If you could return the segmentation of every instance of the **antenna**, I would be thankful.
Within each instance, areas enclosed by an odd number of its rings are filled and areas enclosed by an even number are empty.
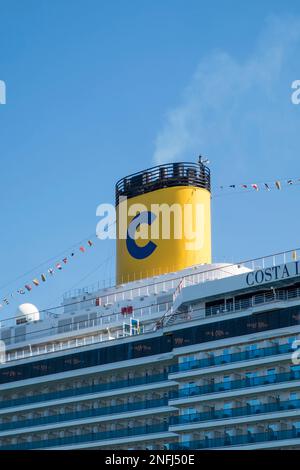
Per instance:
[[[201,155],[199,155],[198,159],[198,163],[201,164],[209,164],[210,162],[209,160]]]

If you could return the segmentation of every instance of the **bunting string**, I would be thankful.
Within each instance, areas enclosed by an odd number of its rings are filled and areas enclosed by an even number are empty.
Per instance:
[[[262,182],[243,183],[226,185],[217,186],[216,188],[220,192],[216,195],[219,195],[226,190],[229,190],[230,192],[234,192],[234,190],[249,191],[256,191],[263,190],[267,191],[276,190],[281,190],[285,187],[289,187],[295,185],[300,185],[300,178],[294,178],[292,179],[285,179]]]
[[[12,292],[8,295],[4,297],[0,303],[0,309],[10,304],[13,298],[14,299],[16,295],[19,296],[25,295],[28,292],[32,291],[32,289],[38,287],[44,283],[56,273],[63,270],[63,266],[68,264],[70,260],[78,254],[82,254],[86,253],[86,250],[91,248],[94,246],[94,242],[89,238],[86,243],[81,244],[77,249],[75,249],[67,256],[49,266],[42,272],[37,276],[33,277],[30,281],[25,284],[18,289]]]

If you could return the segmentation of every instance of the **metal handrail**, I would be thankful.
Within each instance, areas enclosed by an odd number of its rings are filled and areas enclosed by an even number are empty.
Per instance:
[[[108,431],[92,432],[85,434],[68,436],[64,437],[56,438],[42,439],[30,442],[26,442],[15,444],[1,445],[0,450],[24,449],[22,450],[31,449],[53,447],[79,443],[86,443],[124,437],[137,436],[144,434],[148,434],[168,431],[168,423],[161,423],[157,424],[137,427],[129,427],[112,431]]]
[[[140,377],[135,377],[112,382],[103,383],[99,384],[87,385],[81,387],[42,393],[41,394],[24,397],[5,400],[0,403],[0,409],[8,408],[53,400],[57,400],[65,398],[73,397],[90,394],[97,394],[103,392],[111,391],[112,395],[114,390],[143,385],[153,384],[153,383],[166,381],[168,378],[168,373],[158,373],[160,374],[147,375]]]
[[[126,403],[118,405],[103,407],[86,409],[86,410],[66,412],[59,414],[44,416],[16,421],[6,422],[0,423],[0,431],[5,431],[15,429],[20,429],[24,428],[63,422],[67,425],[69,421],[85,419],[116,414],[149,409],[166,406],[168,405],[168,397],[158,399],[139,401],[131,403]]]
[[[265,375],[247,378],[232,380],[225,382],[208,383],[204,385],[194,385],[190,387],[172,391],[170,393],[170,399],[188,398],[194,396],[200,396],[204,394],[225,392],[230,390],[234,390],[253,387],[263,385],[267,385],[289,381],[300,380],[300,371],[294,370],[296,371],[291,370],[290,372],[286,372],[270,375]]]
[[[116,184],[115,190],[116,200],[116,207],[119,203],[121,195],[129,198],[152,191],[166,187],[183,186],[193,186],[203,188],[210,191],[210,169],[201,163],[175,162],[177,163],[172,163],[160,165],[132,174],[121,179]]]
[[[225,271],[230,268],[247,268],[253,271],[286,263],[288,262],[300,260],[300,247],[291,250],[279,252],[261,257],[244,260],[235,263],[231,263],[225,266],[213,267],[207,266],[207,269],[203,270],[203,266],[194,266],[195,272],[193,273],[182,274],[178,273],[175,277],[167,278],[168,274],[162,275],[162,279],[153,279],[154,275],[145,280],[142,285],[134,287],[126,287],[123,285],[115,285],[108,288],[114,290],[113,292],[99,296],[104,299],[110,296],[116,296],[116,301],[128,298],[125,295],[133,297],[138,296],[141,289],[148,289],[149,296],[152,292],[159,293],[166,285],[166,290],[177,287],[177,282],[183,281],[183,286],[215,280],[222,278]],[[91,294],[99,289],[91,285],[91,290],[85,293]],[[96,299],[89,298],[78,303],[88,302]],[[136,272],[136,280],[141,273]],[[74,305],[79,302],[71,302],[69,305]],[[229,277],[234,274],[227,273]],[[63,307],[69,306],[64,304]],[[168,286],[170,282],[171,287]],[[74,291],[74,295],[77,295]]]
[[[254,443],[274,441],[278,441],[288,439],[300,439],[300,431],[299,427],[293,427],[292,429],[275,431],[271,429],[266,432],[256,433],[248,432],[247,434],[243,434],[232,436],[228,434],[222,437],[208,438],[196,441],[192,441],[187,443],[173,443],[169,445],[169,450],[181,450],[200,449],[231,446],[238,445],[250,445]]]
[[[170,366],[170,372],[171,374],[211,367],[219,366],[227,364],[231,364],[237,362],[263,358],[278,355],[287,354],[293,352],[292,344],[288,343],[281,344],[277,344],[264,348],[246,349],[238,352],[216,355],[210,353],[209,357],[205,357],[201,359],[195,359],[175,364]]]
[[[79,347],[86,345],[111,341],[105,337],[107,336],[97,333],[87,335],[82,337],[82,338],[69,341],[66,343],[54,341],[46,344],[37,351],[32,350],[28,351],[28,347],[26,348],[15,349],[7,353],[6,361],[8,362],[43,354],[49,354],[56,351],[59,344],[59,349],[67,349]],[[174,320],[178,323],[185,322],[189,320],[200,318],[206,313],[206,318],[210,318],[207,314],[207,307],[204,307],[193,309],[189,312],[185,312],[181,313],[173,309],[173,305],[168,302],[164,304],[167,306],[165,314],[157,319],[153,319],[153,323],[149,326],[149,330],[139,333],[141,334],[145,334],[167,326]],[[230,314],[256,307],[258,305],[271,305],[276,302],[293,300],[300,297],[300,288],[292,289],[297,293],[295,294],[288,295],[278,298],[276,297],[272,300],[265,298],[267,300],[256,303],[251,301],[242,303],[236,308],[234,307],[221,310],[215,314],[219,315]],[[106,317],[111,319],[119,314],[112,314]],[[123,338],[122,334],[115,339]],[[19,351],[23,353],[19,357]],[[52,349],[47,349],[51,346]],[[110,323],[107,321],[106,325]]]
[[[192,424],[198,422],[223,419],[232,419],[236,417],[256,415],[262,413],[269,413],[279,411],[284,411],[294,409],[300,409],[300,399],[295,399],[297,400],[278,401],[271,403],[247,404],[244,406],[227,409],[222,409],[212,410],[205,412],[185,414],[176,416],[170,416],[170,425],[175,426],[183,424]]]

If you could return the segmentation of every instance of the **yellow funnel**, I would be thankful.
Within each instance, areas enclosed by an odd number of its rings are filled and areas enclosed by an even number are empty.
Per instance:
[[[211,263],[211,225],[210,202],[210,171],[205,165],[201,163],[176,163],[157,166],[126,177],[117,182],[116,187],[117,231],[117,255],[116,278],[117,284],[128,282],[184,269],[194,265]]]

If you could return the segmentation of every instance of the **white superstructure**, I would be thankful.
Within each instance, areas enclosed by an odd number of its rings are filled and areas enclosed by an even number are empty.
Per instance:
[[[173,450],[184,448],[300,448],[300,366],[293,362],[292,355],[300,329],[300,267],[297,250],[288,253],[234,265],[222,264],[195,266],[182,271],[104,289],[93,288],[67,294],[63,303],[63,314],[56,310],[40,312],[29,304],[21,306],[16,315],[1,325],[1,338],[6,344],[6,363],[0,366],[0,449],[48,448],[52,449],[95,448],[120,449],[165,448]]]

